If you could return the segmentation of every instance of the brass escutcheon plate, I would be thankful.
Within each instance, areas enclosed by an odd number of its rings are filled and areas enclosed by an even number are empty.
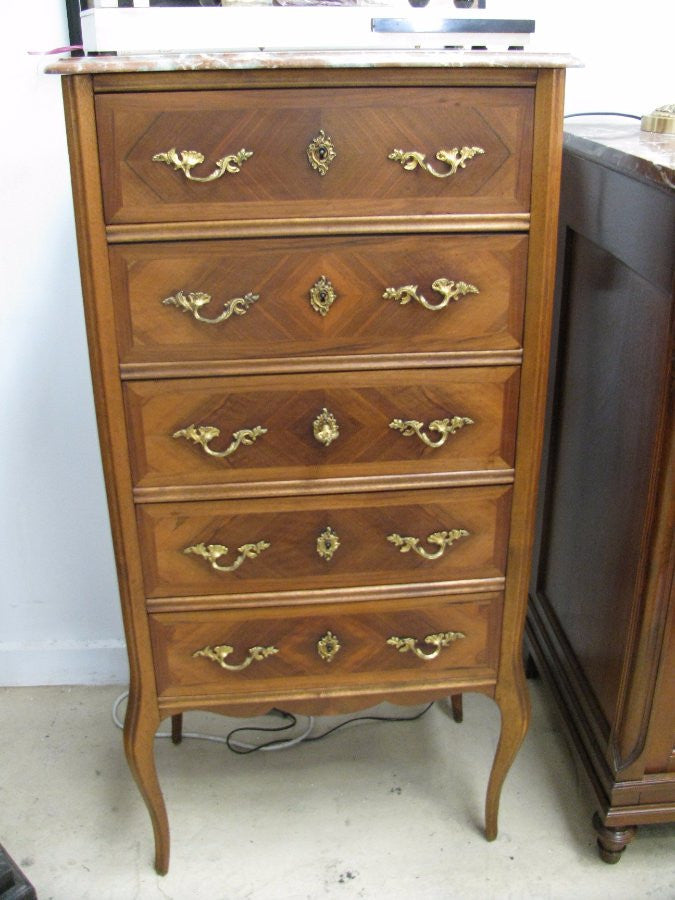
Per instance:
[[[320,657],[325,661],[330,663],[340,650],[341,646],[337,637],[331,631],[327,631],[325,635],[317,642],[317,651]]]
[[[339,537],[329,525],[317,538],[316,547],[318,555],[326,561],[330,561],[337,550],[340,546],[340,542]]]
[[[326,135],[322,128],[318,134],[310,143],[307,148],[307,154],[310,165],[319,175],[324,176],[327,172],[329,166],[337,156],[334,146],[330,137]]]

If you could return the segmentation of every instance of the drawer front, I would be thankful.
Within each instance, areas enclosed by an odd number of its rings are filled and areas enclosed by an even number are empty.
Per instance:
[[[296,358],[316,359],[374,354],[425,354],[480,350],[509,350],[521,347],[526,270],[527,238],[523,235],[389,235],[365,237],[223,241],[113,246],[110,255],[121,363],[215,361],[222,371],[243,369],[254,361],[271,360],[273,368],[288,367]],[[416,296],[402,293],[384,297],[388,288],[397,292],[404,286],[416,286]],[[258,297],[251,305],[244,299],[248,293]]]
[[[353,586],[465,581],[469,579],[496,578],[504,576],[511,487],[494,487],[407,491],[325,497],[296,497],[208,502],[143,504],[137,508],[144,562],[146,595],[151,598],[344,588]]]
[[[274,218],[473,213],[519,213],[529,210],[534,90],[522,88],[435,88],[249,90],[97,95],[96,110],[106,219],[110,223],[270,219]],[[389,158],[397,150],[422,154],[420,166],[414,160]],[[173,150],[183,169],[153,158]],[[183,150],[203,155],[204,163],[193,165],[197,158],[180,157]],[[324,176],[310,164],[309,156],[328,166]],[[238,162],[226,160],[243,149],[253,155]],[[455,163],[438,161],[436,154],[444,150]],[[187,175],[202,178],[223,174],[207,182],[190,181]],[[436,177],[427,170],[429,165],[437,172],[448,177]],[[468,156],[461,148],[480,148]]]
[[[124,390],[130,427],[135,484],[142,488],[214,484],[255,486],[255,482],[295,483],[320,479],[374,478],[384,476],[405,477],[437,473],[480,473],[484,470],[513,469],[519,367],[485,367],[399,371],[216,378],[127,383]]]
[[[414,598],[405,600],[237,611],[151,614],[150,623],[159,697],[172,697],[263,692],[287,693],[312,689],[339,691],[343,687],[391,686],[402,683],[495,678],[497,667],[502,594],[487,593],[460,599]]]

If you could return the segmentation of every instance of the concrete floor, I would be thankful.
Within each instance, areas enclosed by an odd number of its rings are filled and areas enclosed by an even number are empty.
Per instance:
[[[482,836],[483,798],[498,730],[498,713],[491,701],[479,695],[466,695],[464,724],[456,725],[439,703],[415,723],[352,725],[318,743],[299,745],[287,751],[236,756],[221,745],[188,739],[178,748],[167,740],[157,741],[157,760],[172,829],[172,860],[169,875],[161,879],[153,872],[150,822],[124,761],[120,733],[111,722],[110,709],[119,687],[12,688],[0,690],[0,841],[33,883],[41,900],[186,900],[313,900],[317,898],[411,900],[445,898],[557,898],[630,900],[675,897],[675,829],[670,825],[644,827],[617,866],[608,866],[597,859],[587,787],[542,684],[532,682],[533,718],[531,729],[503,790],[498,841],[488,844]],[[186,729],[225,734],[234,721],[204,714],[186,715]],[[413,710],[383,709],[407,716]],[[319,720],[322,730],[334,720]]]

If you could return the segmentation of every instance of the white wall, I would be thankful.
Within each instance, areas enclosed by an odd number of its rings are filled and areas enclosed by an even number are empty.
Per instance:
[[[4,46],[0,61],[4,121],[7,125],[2,151],[0,238],[2,296],[0,310],[0,684],[88,683],[125,682],[127,671],[88,368],[77,264],[59,78],[39,74],[39,63],[25,51],[44,49],[68,43],[63,0],[33,0],[3,6]],[[609,109],[640,113],[675,99],[670,40],[673,12],[669,0],[645,5],[644,23],[633,13],[622,18],[623,3],[573,1],[538,4],[538,40],[553,49],[568,50],[586,61],[586,68],[569,72],[567,110]]]

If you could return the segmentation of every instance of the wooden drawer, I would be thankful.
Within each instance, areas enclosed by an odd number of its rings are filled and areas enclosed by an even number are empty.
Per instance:
[[[253,368],[273,370],[297,368],[303,358],[305,369],[312,363],[377,354],[425,354],[518,349],[521,345],[528,237],[521,235],[387,235],[200,242],[111,246],[110,256],[121,363],[125,365],[204,361],[218,366],[219,371],[241,371]],[[428,309],[413,299],[404,304],[382,295],[388,288],[418,285],[418,294],[433,306],[444,303],[444,294],[431,286],[438,279],[463,282],[477,288],[437,310]],[[208,294],[212,301],[196,309],[201,318],[217,319],[226,312],[226,303],[249,293],[259,295],[255,303],[214,324],[197,320],[191,310],[174,304],[180,291],[187,300],[190,294]],[[336,297],[324,316],[311,305],[311,291],[321,295],[320,277],[325,276]]]
[[[520,213],[529,210],[534,91],[526,88],[427,88],[367,88],[194,91],[97,95],[96,110],[106,220],[110,223],[277,219],[281,218],[470,213]],[[205,161],[189,172],[202,178],[217,170],[217,161],[244,149],[254,154],[240,164],[239,171],[206,183],[187,180],[184,172],[152,158],[171,149],[201,152]],[[388,155],[396,150],[421,152],[439,173],[450,167],[434,158],[438,151],[464,147],[483,149],[449,177],[436,178],[418,166],[408,171]],[[307,149],[322,131],[331,139],[336,155],[323,177],[310,165]]]
[[[142,504],[137,510],[144,561],[146,597],[181,597],[279,591],[334,589],[351,586],[443,582],[498,578],[504,576],[511,492],[508,486],[409,491],[332,496],[329,509],[325,497],[301,497],[205,502]],[[440,545],[427,541],[428,535],[459,529],[467,532],[435,558],[430,560],[413,551],[404,552],[387,537],[395,534],[419,539],[420,546],[431,555],[441,553]],[[231,572],[217,571],[199,548],[228,547],[230,551],[214,560],[221,567],[233,565],[245,555],[238,548],[266,543]],[[329,540],[330,528],[340,542],[331,558],[322,558],[317,549]]]
[[[502,594],[487,593],[461,598],[408,598],[404,600],[231,611],[151,614],[150,625],[159,697],[243,694],[257,702],[261,693],[289,696],[307,690],[334,692],[357,685],[362,689],[408,684],[417,680],[424,683],[495,679],[498,660]],[[264,651],[243,668],[234,671],[224,668],[209,655],[208,647],[228,665],[241,667],[254,647],[273,648],[278,652]],[[402,651],[387,641],[392,637],[417,639],[412,648]],[[440,647],[424,641],[431,635],[448,635]],[[322,653],[336,651],[329,661],[320,655],[318,646],[323,637]],[[436,656],[431,659],[421,659],[414,648],[424,655]],[[231,652],[213,650],[230,646]],[[198,651],[205,651],[205,655],[193,656]]]
[[[334,481],[334,491],[358,478],[360,489],[387,488],[415,481],[422,487],[425,475],[456,473],[458,481],[485,479],[485,471],[501,470],[502,481],[513,467],[519,367],[467,368],[301,375],[240,377],[126,383],[125,388],[127,415],[130,423],[134,479],[141,495],[144,489],[202,486],[226,485],[234,492],[254,493],[325,490],[327,478]],[[209,428],[221,431],[210,440]],[[417,422],[417,433],[406,423]],[[427,446],[424,438],[441,446]],[[213,453],[230,453],[218,458]]]

